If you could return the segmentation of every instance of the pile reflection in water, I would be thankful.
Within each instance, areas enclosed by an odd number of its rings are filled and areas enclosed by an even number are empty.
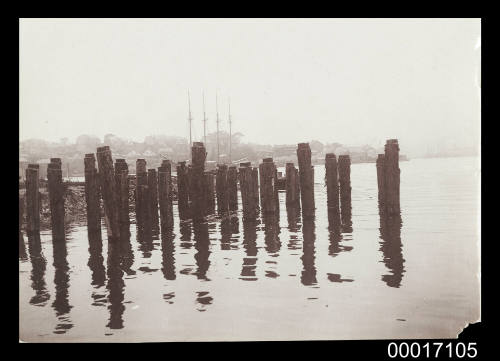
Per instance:
[[[46,260],[42,252],[41,245],[40,234],[37,232],[28,232],[28,249],[32,267],[31,278],[32,283],[31,285],[35,293],[35,295],[30,299],[29,304],[40,306],[45,306],[46,302],[51,298],[46,288],[45,276],[46,264]]]
[[[53,239],[53,265],[55,270],[54,281],[56,292],[54,301],[52,304],[59,322],[56,326],[54,333],[59,334],[66,333],[67,330],[73,327],[69,314],[70,310],[73,307],[69,304],[68,293],[70,269],[67,260],[67,250],[66,241],[64,238],[60,239]]]
[[[311,286],[317,284],[315,263],[315,221],[312,219],[304,219],[303,224],[302,230],[303,234],[303,254],[301,258],[303,266],[301,277],[301,283],[306,286]]]
[[[195,222],[193,226],[195,247],[196,251],[195,258],[197,268],[195,274],[198,279],[209,281],[206,275],[210,265],[209,256],[211,252],[209,250],[210,243],[209,239],[208,226],[206,222],[200,223]]]
[[[108,297],[109,321],[107,325],[110,329],[120,329],[124,327],[123,318],[123,313],[125,309],[124,302],[124,292],[125,284],[123,278],[124,273],[131,275],[136,274],[131,268],[134,261],[134,257],[130,241],[130,236],[126,233],[119,239],[108,239],[108,250],[107,269],[108,283],[107,281]]]
[[[383,262],[390,272],[390,274],[382,275],[382,280],[390,287],[400,287],[404,271],[404,260],[402,252],[401,231],[402,225],[402,221],[400,213],[395,215],[390,216],[385,212],[381,211],[379,212],[380,218],[380,250],[383,254]]]
[[[259,278],[256,277],[257,260],[257,255],[258,251],[257,246],[257,234],[256,229],[257,223],[253,220],[245,220],[243,223],[243,246],[245,250],[245,257],[243,258],[243,262],[240,279],[248,281],[255,281]]]
[[[403,246],[401,242],[401,229],[403,225],[400,212],[399,212],[390,216],[380,198],[378,203],[380,223],[380,251],[382,251],[385,266],[389,269],[390,274],[382,275],[382,280],[390,287],[399,287],[403,278],[404,269]]]
[[[349,233],[351,232],[343,232],[344,230],[341,224],[340,215],[335,212],[328,212],[328,219],[329,223],[328,227],[329,235],[329,255],[333,257],[337,256],[341,252],[348,252],[352,250],[352,246],[341,245],[341,243],[344,239],[342,233]],[[352,233],[352,226],[350,230]]]
[[[94,289],[92,293],[93,306],[103,306],[106,302],[106,296],[104,291],[98,292],[105,286],[106,280],[106,272],[104,264],[104,258],[102,254],[102,240],[100,231],[95,233],[89,234],[89,257],[87,265],[88,265],[91,272],[91,284]]]
[[[270,265],[270,269],[265,271],[265,276],[271,278],[277,278],[280,276],[277,270],[277,264],[279,257],[279,253],[281,246],[281,242],[279,236],[280,232],[279,219],[276,215],[265,215],[263,218],[264,240],[265,244],[265,249],[269,256],[274,259],[265,262]]]
[[[174,243],[175,235],[172,231],[166,231],[161,233],[162,257],[162,270],[165,280],[176,280],[175,267],[175,247]]]

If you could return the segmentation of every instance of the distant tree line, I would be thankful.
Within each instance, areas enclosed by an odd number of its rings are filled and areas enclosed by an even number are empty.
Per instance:
[[[29,139],[20,142],[20,165],[30,163],[46,163],[52,157],[62,157],[64,171],[70,175],[83,175],[83,158],[86,153],[95,153],[98,146],[107,145],[111,147],[114,158],[126,158],[130,166],[135,167],[134,160],[138,158],[146,158],[151,166],[159,165],[162,159],[170,159],[174,161],[188,160],[190,156],[188,140],[183,137],[163,135],[152,135],[145,137],[144,141],[140,142],[120,137],[114,134],[106,134],[101,141],[99,137],[92,135],[84,134],[77,137],[74,143],[70,143],[67,138],[63,138],[58,142],[52,142],[39,139]],[[231,153],[231,162],[243,160],[257,162],[265,157],[272,156],[279,162],[294,161],[296,154],[296,144],[270,145],[242,142],[243,134],[239,132],[232,134]],[[314,157],[320,157],[329,152],[346,151],[340,143],[332,143],[324,144],[317,140],[311,140],[309,143]],[[224,131],[219,131],[219,161],[229,163],[229,134]],[[208,133],[206,139],[207,161],[217,162],[217,133]],[[375,153],[375,149],[369,146],[364,146],[363,151]]]

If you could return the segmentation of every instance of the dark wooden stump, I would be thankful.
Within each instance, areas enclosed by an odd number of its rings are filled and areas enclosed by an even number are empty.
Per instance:
[[[386,199],[385,190],[385,154],[378,154],[376,164],[377,174],[378,196],[378,203],[380,212],[385,213],[385,197]]]
[[[260,201],[259,188],[259,171],[258,167],[253,167],[252,170],[252,193],[253,193],[256,216],[258,214],[260,210],[260,206],[259,201]]]
[[[386,141],[385,150],[385,200],[386,210],[389,215],[396,215],[400,214],[400,180],[399,157],[399,147],[397,139],[390,139]]]
[[[340,201],[341,215],[342,223],[344,227],[350,227],[351,211],[351,192],[350,173],[350,169],[351,163],[349,155],[339,155],[338,160],[338,170],[340,190]]]
[[[264,158],[262,163],[259,165],[260,187],[260,192],[261,210],[263,215],[271,215],[269,214],[277,215],[279,212],[279,205],[277,197],[278,193],[276,184],[277,172],[275,165],[272,158]]]
[[[206,214],[206,192],[204,168],[205,168],[205,162],[207,153],[202,142],[194,142],[192,148],[192,155],[191,182],[190,187],[192,195],[192,215],[193,221],[198,222],[203,221]]]
[[[64,241],[65,237],[65,233],[64,220],[65,216],[64,205],[64,192],[62,176],[61,161],[59,158],[51,158],[51,163],[48,164],[47,169],[48,190],[49,198],[49,204],[51,215],[51,225],[53,240],[56,241]]]
[[[115,178],[116,186],[117,202],[119,210],[119,220],[120,226],[123,231],[128,233],[130,224],[129,209],[129,193],[128,166],[125,159],[116,159],[115,164]]]
[[[158,182],[156,169],[148,169],[148,187],[150,199],[149,201],[151,221],[153,228],[158,228],[159,224],[158,205]]]
[[[295,167],[293,163],[286,163],[286,207],[300,207],[300,184],[298,175],[298,171]]]
[[[206,197],[206,205],[205,209],[206,211],[206,215],[213,214],[215,211],[215,177],[213,173],[211,172],[205,172],[204,176],[205,178],[205,184],[204,182]]]
[[[338,171],[336,155],[332,153],[327,153],[325,159],[325,178],[327,190],[327,208],[329,213],[333,212],[334,213],[340,214],[339,182],[338,177]]]
[[[167,232],[172,229],[174,225],[173,216],[173,208],[172,204],[173,196],[172,191],[171,168],[171,162],[168,160],[164,160],[161,165],[158,169],[158,193],[159,197],[160,219],[161,228],[162,232]]]
[[[24,197],[19,197],[19,237],[20,247],[21,245],[23,249],[25,248],[24,244],[24,240],[22,232],[22,227],[24,215],[24,206],[25,202]],[[20,253],[20,258],[21,256],[21,252]],[[20,249],[21,250],[21,246]]]
[[[103,200],[105,212],[109,227],[109,232],[108,237],[115,239],[119,239],[120,235],[119,230],[120,232],[119,216],[116,192],[116,187],[114,175],[114,169],[111,151],[108,146],[105,146],[97,148],[97,160],[99,172],[100,188]]]
[[[238,200],[237,171],[237,167],[235,166],[230,166],[228,169],[227,178],[228,196],[229,212],[233,212],[238,210]]]
[[[176,170],[177,170],[177,178],[178,198],[178,202],[179,218],[182,220],[186,220],[190,218],[189,201],[189,186],[186,162],[183,161],[178,163]]]
[[[148,242],[152,236],[152,229],[153,227],[152,222],[152,218],[150,214],[151,210],[150,204],[150,193],[147,185],[141,184],[137,186],[137,198],[141,206],[142,212],[141,219],[141,223],[137,226],[138,232],[138,236],[139,240]]]
[[[297,151],[300,185],[301,201],[303,217],[305,219],[313,219],[315,212],[314,189],[314,169],[311,162],[311,150],[308,143],[299,143],[298,146]]]
[[[93,238],[101,239],[101,227],[100,204],[99,182],[98,173],[96,166],[96,160],[93,152],[85,155],[84,161],[85,189],[85,193],[87,217],[87,228],[89,239],[95,239]]]
[[[227,215],[229,210],[229,200],[227,182],[227,165],[223,164],[219,164],[217,167],[216,184],[217,204],[218,214],[222,216],[223,215]]]
[[[252,169],[250,166],[250,164],[242,163],[239,169],[238,177],[240,184],[240,190],[242,201],[243,221],[256,219],[256,208],[255,203],[253,182]]]
[[[40,209],[41,205],[39,189],[39,175],[38,164],[29,164],[27,169],[25,170],[26,186],[26,212],[27,232],[39,232],[40,228]]]
[[[145,159],[136,159],[136,172],[135,193],[135,198],[136,222],[138,229],[142,229],[144,225],[145,219],[144,219],[149,212],[149,201],[147,196],[142,196],[142,192],[146,191],[147,188],[141,188],[141,186],[148,186],[147,168],[147,164]]]

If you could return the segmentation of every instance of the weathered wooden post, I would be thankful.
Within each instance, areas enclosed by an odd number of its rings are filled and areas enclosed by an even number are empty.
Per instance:
[[[327,153],[325,159],[325,176],[327,191],[327,207],[329,212],[340,214],[339,195],[339,188],[338,171],[336,155],[332,153]]]
[[[279,200],[278,181],[278,173],[276,165],[274,165],[274,178],[273,182],[274,186],[274,191],[275,211],[275,217],[277,218],[277,222],[279,223],[280,213]]]
[[[219,164],[217,167],[216,184],[217,202],[217,206],[219,215],[226,215],[229,210],[229,201],[227,185],[227,165],[223,164]]]
[[[121,229],[125,232],[129,232],[130,219],[129,216],[129,189],[128,170],[128,166],[125,159],[115,159],[115,175],[116,187],[117,201],[119,212],[119,221]]]
[[[188,193],[188,207],[190,210],[190,218],[192,218],[193,209],[192,208],[192,202],[194,197],[192,184],[193,180],[193,173],[192,164],[188,164],[190,165],[187,165],[187,173]]]
[[[205,163],[207,153],[202,142],[194,142],[192,148],[192,152],[191,183],[190,188],[192,191],[192,213],[193,221],[198,222],[203,220],[206,214],[206,206],[205,177],[204,173]]]
[[[380,212],[385,213],[385,196],[386,198],[385,191],[385,155],[383,154],[378,154],[378,156],[376,162],[377,175],[378,193],[378,203]]]
[[[261,211],[264,216],[269,215],[275,215],[279,213],[279,204],[277,201],[277,195],[276,178],[277,174],[275,165],[272,158],[264,158],[262,163],[259,165],[260,187],[260,191]]]
[[[95,157],[93,153],[85,154],[84,162],[85,188],[85,193],[87,217],[87,229],[89,238],[96,238],[101,239],[101,228],[100,205],[99,183]]]
[[[177,179],[178,197],[178,201],[179,217],[182,221],[190,218],[189,202],[189,187],[187,169],[185,160],[178,163],[176,170],[177,170]]]
[[[257,167],[253,167],[252,170],[252,191],[254,199],[254,203],[256,210],[256,214],[258,214],[260,210],[259,199],[260,201],[259,190],[259,168]]]
[[[151,238],[152,234],[152,222],[150,202],[150,193],[148,185],[139,184],[136,189],[137,193],[137,198],[141,208],[141,220],[138,224],[138,234],[139,240],[143,241],[147,241]]]
[[[237,175],[237,167],[235,166],[230,166],[228,169],[227,177],[228,197],[229,212],[234,212],[238,210],[238,198]]]
[[[169,160],[163,160],[161,165],[158,169],[158,188],[159,198],[160,218],[161,228],[162,232],[173,229],[174,223],[173,219],[172,194],[171,166],[171,162]]]
[[[22,226],[24,214],[24,201],[25,203],[24,197],[19,197],[19,235],[20,243],[22,240],[22,244],[24,248],[24,242],[22,232]]]
[[[286,163],[286,207],[300,207],[300,187],[299,182],[298,171],[295,167],[293,163]]]
[[[61,161],[60,158],[52,158],[47,167],[48,192],[49,194],[49,205],[51,213],[51,225],[53,240],[58,241],[64,241],[65,237],[64,220],[65,215],[64,206],[64,193],[62,177]]]
[[[149,201],[151,221],[153,227],[158,228],[159,221],[158,210],[158,185],[157,174],[156,169],[148,169],[148,187],[150,199]]]
[[[119,229],[119,214],[116,199],[116,187],[114,176],[114,170],[111,149],[110,151],[109,146],[97,147],[97,160],[99,173],[100,187],[103,200],[106,217],[108,221],[110,234],[108,236],[118,240],[120,236]]]
[[[400,214],[400,180],[399,157],[399,147],[397,139],[390,139],[386,141],[385,150],[385,190],[386,210],[390,216]]]
[[[315,212],[314,189],[314,169],[311,162],[311,150],[308,143],[299,143],[297,150],[300,183],[301,201],[303,217],[305,219],[313,219]]]
[[[26,182],[25,180],[26,188],[26,211],[27,231],[28,233],[35,232],[39,232],[40,228],[40,206],[39,181],[39,173],[38,164],[29,164],[27,169],[25,170]]]
[[[205,172],[204,176],[205,178],[205,184],[204,182],[206,197],[206,215],[213,214],[215,211],[215,199],[214,180],[215,178],[213,172],[209,171],[210,172]]]
[[[141,186],[148,186],[147,168],[147,164],[145,159],[136,159],[136,171],[135,194],[136,223],[139,229],[143,227],[144,219],[147,213],[149,213],[147,197],[142,195],[141,191],[142,193],[148,189]],[[146,202],[144,203],[145,198]]]
[[[347,225],[350,223],[351,213],[351,192],[350,173],[350,169],[351,163],[349,155],[339,155],[338,160],[338,170],[340,190],[340,198],[341,216],[343,225]]]
[[[253,180],[252,169],[249,162],[247,163],[240,163],[239,174],[240,189],[242,201],[243,220],[251,220],[256,218],[256,210],[254,193]]]

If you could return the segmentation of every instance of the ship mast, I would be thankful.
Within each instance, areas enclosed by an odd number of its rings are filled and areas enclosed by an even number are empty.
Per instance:
[[[220,156],[219,139],[219,121],[218,104],[218,100],[217,91],[216,93],[216,116],[217,134],[217,162],[218,164],[220,160]]]
[[[228,101],[229,111],[228,115],[229,127],[229,162],[232,163],[232,157],[231,159],[232,149],[232,129],[231,112],[230,101],[230,97],[228,97]]]
[[[192,119],[190,103],[190,93],[188,89],[188,99],[189,115],[188,119],[189,123],[189,139],[190,149],[192,146]]]
[[[205,147],[207,147],[206,132],[206,122],[207,120],[205,110],[205,104],[204,95],[204,91],[202,92],[203,104],[203,113],[204,131],[204,143]]]

